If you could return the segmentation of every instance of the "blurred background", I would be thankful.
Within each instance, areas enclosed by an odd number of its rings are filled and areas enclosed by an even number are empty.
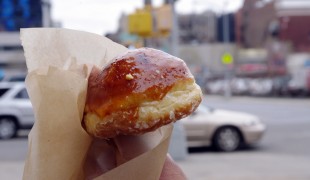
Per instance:
[[[179,57],[185,61],[193,73],[205,96],[201,107],[191,116],[176,124],[169,152],[174,157],[190,179],[310,179],[310,100],[310,1],[306,0],[140,0],[131,1],[119,0],[110,1],[106,0],[0,0],[0,175],[0,179],[21,179],[25,157],[27,152],[27,136],[34,120],[30,102],[24,84],[27,71],[19,34],[20,28],[41,27],[59,27],[86,31],[105,36],[129,48],[150,47],[159,49]]]

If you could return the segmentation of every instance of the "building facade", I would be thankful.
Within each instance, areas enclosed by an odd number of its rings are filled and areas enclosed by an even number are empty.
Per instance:
[[[285,41],[291,44],[291,45],[295,51],[310,51],[310,7],[308,8],[289,8],[283,9],[278,11],[277,15],[279,20],[279,38],[283,41]]]
[[[217,40],[217,17],[215,13],[211,11],[206,11],[206,12],[199,14],[193,14],[179,15],[178,17],[179,27],[180,39],[180,43],[187,44],[195,43],[201,44],[199,43],[216,42]]]
[[[247,48],[259,48],[263,47],[270,33],[269,30],[270,26],[273,22],[277,20],[275,8],[274,1],[264,3],[260,0],[245,0],[242,8],[235,14],[236,26],[236,40],[238,44],[242,47]]]
[[[49,0],[0,0],[0,68],[1,74],[7,75],[16,74],[26,74],[26,67],[25,60],[22,47],[21,48],[20,36],[19,32],[20,28],[41,27],[51,27],[53,24],[50,11],[51,7]]]

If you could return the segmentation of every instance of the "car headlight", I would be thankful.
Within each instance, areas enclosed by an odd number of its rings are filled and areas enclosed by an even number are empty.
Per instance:
[[[259,121],[257,120],[247,120],[249,121],[245,121],[242,123],[246,126],[253,126],[259,124]]]

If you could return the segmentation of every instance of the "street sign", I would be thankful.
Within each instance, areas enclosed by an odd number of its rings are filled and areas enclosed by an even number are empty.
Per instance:
[[[221,60],[224,65],[230,65],[234,63],[234,59],[232,55],[229,53],[224,53],[222,56]]]
[[[146,10],[140,10],[128,16],[128,25],[129,33],[136,34],[140,36],[145,37],[149,36],[152,34],[153,26],[152,16],[150,12]]]
[[[172,10],[171,5],[164,5],[160,7],[155,9],[154,12],[155,17],[156,21],[156,27],[155,32],[156,30],[158,34],[164,36],[169,35],[170,31],[171,33],[172,25]]]

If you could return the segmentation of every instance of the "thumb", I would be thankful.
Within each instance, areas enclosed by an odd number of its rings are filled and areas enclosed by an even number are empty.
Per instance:
[[[167,155],[160,178],[160,180],[186,180],[186,177],[184,173],[181,169],[173,160],[170,155]]]

